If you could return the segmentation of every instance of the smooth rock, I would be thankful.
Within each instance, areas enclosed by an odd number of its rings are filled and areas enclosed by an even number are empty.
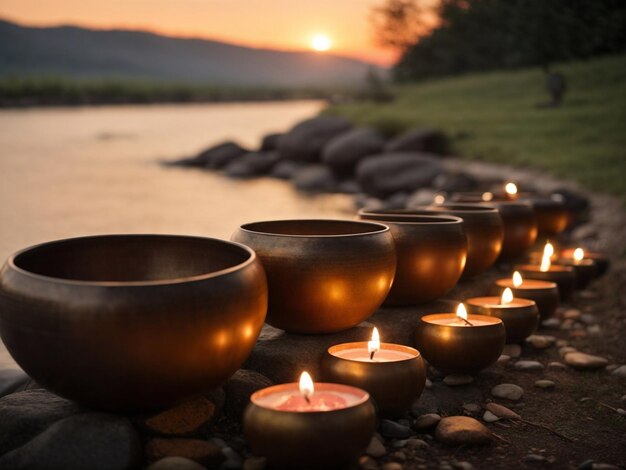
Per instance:
[[[575,320],[581,317],[581,311],[577,309],[568,309],[563,312],[562,316],[564,319],[568,319]]]
[[[273,167],[269,173],[270,176],[280,179],[286,180],[291,179],[296,172],[297,171],[305,166],[305,164],[298,162],[287,160],[283,161],[278,161]]]
[[[0,398],[23,389],[28,383],[30,381],[30,377],[20,369],[9,368],[7,369],[0,370]]]
[[[444,377],[443,382],[447,385],[451,386],[455,386],[466,385],[471,383],[475,380],[471,375],[457,374],[451,374]]]
[[[366,455],[365,455],[361,457],[360,457],[358,462],[359,468],[363,469],[364,470],[378,470],[378,465],[375,460],[370,457]]]
[[[189,166],[197,166],[218,169],[223,167],[235,159],[249,152],[249,150],[245,149],[235,142],[227,141],[211,147],[210,147],[203,151],[193,158],[181,162]]]
[[[334,173],[338,175],[351,175],[359,162],[365,157],[370,155],[379,154],[383,149],[385,143],[385,139],[379,132],[374,129],[368,128],[358,128],[340,134],[329,141],[322,151],[322,161],[331,168]]]
[[[602,357],[598,356],[591,355],[579,352],[569,352],[564,356],[564,360],[566,364],[574,368],[581,370],[591,370],[600,368],[604,367],[608,364],[608,360]]]
[[[501,355],[500,355],[496,362],[499,365],[504,367],[505,366],[510,362],[511,358],[510,356],[503,354]]]
[[[385,146],[385,151],[390,152],[410,151],[427,152],[442,155],[446,153],[448,149],[448,143],[444,134],[436,129],[422,128],[413,128],[398,135],[390,140]]]
[[[463,416],[451,416],[442,418],[435,431],[435,437],[441,442],[451,445],[482,445],[490,443],[492,439],[492,434],[486,427],[474,418]]]
[[[278,145],[278,149],[281,159],[299,161],[314,162],[319,161],[323,147],[337,136],[351,129],[352,125],[348,120],[340,117],[320,116],[300,122],[283,135]]]
[[[390,457],[395,460],[399,462],[403,462],[406,461],[406,455],[403,451],[399,450],[391,454]]]
[[[401,440],[396,440],[392,442],[392,447],[397,449],[406,447],[406,445],[408,441],[407,439],[403,439]]]
[[[574,352],[578,352],[577,349],[569,346],[567,346],[560,348],[558,351],[560,357],[563,358],[566,354]]]
[[[15,449],[0,458],[0,468],[21,469],[41,468],[60,469],[124,470],[138,467],[141,462],[141,447],[139,437],[130,422],[123,417],[101,413],[83,413],[60,420],[23,446]]]
[[[498,421],[500,418],[488,410],[483,414],[483,420],[488,423],[490,423]]]
[[[561,325],[561,320],[557,318],[550,318],[545,320],[540,324],[545,328],[548,329],[559,329]]]
[[[206,467],[192,460],[183,457],[173,456],[171,457],[166,457],[155,462],[148,466],[146,470],[206,470]]]
[[[517,358],[521,356],[521,346],[518,344],[505,344],[502,354],[504,354],[512,358]]]
[[[622,378],[626,378],[626,365],[622,365],[618,367],[611,372],[611,375],[616,376]]]
[[[473,470],[474,468],[474,466],[469,462],[465,461],[462,461],[454,463],[454,468],[460,470]]]
[[[542,380],[538,380],[533,384],[537,387],[545,389],[552,388],[556,385],[553,381],[545,379],[540,379]]]
[[[545,349],[551,346],[555,343],[556,339],[554,336],[538,335],[532,335],[526,338],[526,342],[531,345],[536,349]]]
[[[383,444],[378,437],[374,436],[371,440],[365,452],[368,455],[372,457],[377,458],[384,456],[387,452]]]
[[[41,433],[52,424],[62,419],[76,414],[82,411],[81,407],[73,402],[57,396],[44,389],[35,389],[8,395],[0,399],[0,455],[4,454],[23,445]]]
[[[424,430],[429,429],[437,425],[441,419],[441,415],[434,413],[428,413],[417,417],[413,425],[414,429],[419,430]]]
[[[547,461],[546,457],[540,455],[534,454],[529,454],[525,456],[521,459],[525,462],[530,463],[543,463],[547,462]]]
[[[264,470],[267,465],[267,459],[264,457],[250,457],[245,459],[243,463],[242,470]]]
[[[404,467],[399,463],[395,462],[388,462],[384,464],[383,463],[382,470],[403,470]]]
[[[517,401],[521,399],[524,393],[523,388],[518,386],[519,385],[504,383],[506,384],[499,384],[492,388],[491,393],[494,396],[514,401]]]
[[[594,336],[598,336],[602,335],[602,329],[599,324],[595,324],[588,327],[587,330],[588,334]]]
[[[259,150],[260,152],[272,151],[277,150],[281,139],[284,134],[282,133],[270,133],[263,136]]]
[[[407,440],[407,447],[412,448],[424,448],[429,447],[429,444],[425,441],[421,439],[415,438],[411,438]]]
[[[499,418],[508,419],[519,419],[522,417],[512,410],[502,405],[498,404],[494,402],[491,402],[486,404],[485,408],[494,415]]]
[[[480,405],[472,403],[467,403],[469,404],[464,404],[463,407],[464,411],[465,411],[471,414],[475,414],[479,412],[481,409]]]
[[[197,397],[181,403],[171,408],[152,416],[145,420],[145,425],[148,430],[154,433],[166,435],[191,435],[195,433],[202,427],[211,423],[215,416],[215,405],[205,397]]]
[[[220,447],[207,441],[198,439],[174,438],[153,438],[146,443],[145,450],[145,456],[149,462],[159,460],[165,457],[176,456],[184,457],[209,467],[218,465],[223,462],[225,458]]]
[[[434,188],[443,192],[450,193],[476,190],[480,184],[477,178],[468,173],[456,171],[458,172],[445,173],[438,176],[433,183]]]
[[[279,160],[277,152],[251,152],[241,156],[228,163],[225,167],[225,173],[229,176],[235,178],[249,178],[264,175],[270,172],[274,165],[278,163]]]
[[[405,153],[394,153],[373,155],[362,160],[357,166],[356,173],[358,183],[365,192],[374,196],[384,198],[398,192],[404,192],[408,194],[420,188],[429,186],[433,180],[441,171],[441,164],[433,155],[407,152]]]
[[[432,381],[430,379],[426,378],[425,387],[425,388],[429,388],[428,389],[432,387]]]
[[[226,414],[238,420],[242,418],[244,412],[249,402],[250,396],[255,392],[263,388],[269,387],[274,384],[271,380],[259,373],[251,370],[243,369],[239,369],[223,386],[226,396],[225,407],[224,409]]]
[[[380,424],[379,428],[380,432],[384,437],[389,438],[396,438],[403,439],[408,438],[413,435],[412,430],[407,426],[403,425],[391,420],[383,419]]]
[[[292,181],[297,190],[308,192],[332,192],[337,187],[338,182],[335,176],[329,168],[323,165],[307,165],[295,171],[292,177]]]
[[[515,363],[514,366],[515,369],[521,371],[540,371],[544,369],[544,366],[538,361],[523,360]]]
[[[580,321],[588,325],[591,325],[597,323],[597,319],[595,315],[587,313],[580,315]]]

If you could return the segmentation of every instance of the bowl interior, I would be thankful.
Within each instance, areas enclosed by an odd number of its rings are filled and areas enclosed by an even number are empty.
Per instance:
[[[277,220],[251,223],[240,226],[242,230],[271,235],[296,236],[338,236],[364,234],[383,232],[389,230],[386,226],[374,223],[342,220]]]
[[[71,239],[47,243],[27,249],[17,254],[11,261],[17,268],[33,274],[66,280],[92,282],[149,282],[173,280],[213,274],[245,263],[254,255],[242,246],[215,239],[195,237],[160,235],[110,235]]]

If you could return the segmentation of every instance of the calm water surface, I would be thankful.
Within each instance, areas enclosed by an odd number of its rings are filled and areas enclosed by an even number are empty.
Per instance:
[[[16,250],[37,243],[60,238],[103,233],[179,233],[228,238],[239,224],[251,221],[275,218],[344,217],[351,209],[351,198],[341,195],[306,197],[297,193],[285,182],[265,178],[249,181],[234,181],[212,172],[162,167],[159,161],[191,155],[211,144],[227,138],[234,139],[246,146],[255,147],[264,133],[284,130],[297,121],[315,115],[324,105],[318,101],[280,102],[281,103],[130,106],[12,110],[0,110],[0,256],[2,260]],[[0,368],[13,363],[0,343]]]

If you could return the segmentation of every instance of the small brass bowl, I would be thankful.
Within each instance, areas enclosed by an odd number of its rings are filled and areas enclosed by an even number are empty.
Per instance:
[[[466,264],[463,276],[467,277],[474,276],[483,272],[493,265],[500,254],[504,237],[504,225],[497,209],[478,204],[463,204],[459,203],[427,206],[429,210],[433,210],[443,214],[456,216],[463,219],[463,227],[467,236],[468,252]]]
[[[271,325],[289,332],[311,334],[331,333],[351,328],[371,316],[387,296],[394,277],[396,266],[396,255],[392,236],[388,227],[377,223],[340,220],[283,220],[243,224],[231,239],[251,247],[258,255],[266,271],[269,289],[269,302],[267,322]]]
[[[526,198],[521,198],[520,201],[529,203],[532,205],[537,223],[538,235],[545,237],[557,235],[566,229],[570,220],[570,213],[562,202],[546,197],[530,197]]]
[[[506,343],[518,343],[524,340],[529,336],[537,329],[539,322],[539,314],[536,303],[532,300],[521,298],[514,298],[511,303],[504,305],[500,305],[500,297],[491,296],[487,297],[478,297],[467,299],[465,302],[468,312],[477,315],[482,315],[493,316],[499,318],[503,321],[506,332]]]
[[[347,468],[356,461],[365,451],[375,431],[376,423],[376,414],[368,393],[363,390],[345,385],[315,382],[315,392],[337,391],[358,396],[358,400],[352,406],[331,411],[316,411],[304,412],[277,410],[263,402],[273,394],[298,390],[298,383],[291,383],[273,386],[257,391],[252,395],[243,419],[244,434],[253,454],[265,457],[272,468],[300,469],[313,470],[331,468]]]
[[[500,297],[506,288],[511,288],[514,297],[524,298],[532,300],[536,303],[541,319],[545,320],[553,316],[559,305],[559,293],[557,284],[553,282],[529,279],[525,279],[520,286],[515,287],[511,278],[497,280],[495,285],[494,294]]]
[[[360,210],[359,219],[379,221],[390,227],[394,240],[398,261],[394,282],[384,304],[391,305],[411,305],[428,303],[442,296],[454,287],[463,273],[467,255],[467,243],[461,218],[445,215],[437,216],[413,215],[407,212],[390,210]]]
[[[502,352],[505,342],[505,328],[503,323],[499,318],[481,315],[468,315],[468,320],[477,326],[455,326],[433,323],[437,321],[455,321],[457,316],[453,313],[428,314],[421,318],[416,330],[416,346],[430,365],[443,372],[450,373],[474,374],[488,367],[497,361]]]
[[[486,203],[483,205],[496,208],[502,218],[504,230],[504,235],[501,253],[501,258],[509,259],[517,257],[523,254],[535,243],[538,232],[537,223],[532,206],[526,203],[514,202],[503,202],[498,201]]]
[[[595,261],[589,258],[578,261],[568,258],[560,258],[557,263],[563,266],[569,266],[573,268],[575,272],[576,281],[575,282],[575,289],[582,290],[586,288],[590,283],[593,280],[597,277],[597,267]]]
[[[596,252],[590,252],[585,250],[584,259],[590,259],[594,261],[596,265],[596,271],[595,276],[600,277],[604,275],[608,270],[610,266],[610,260],[605,254]],[[569,248],[561,250],[561,259],[573,259],[575,248]]]
[[[169,405],[190,395],[219,386],[235,372],[249,355],[264,322],[267,305],[267,285],[262,267],[253,251],[239,244],[209,238],[161,235],[105,235],[57,241],[28,248],[10,257],[0,273],[0,335],[15,361],[35,380],[57,394],[93,407],[112,410],[140,410]]]
[[[368,342],[354,342],[341,344],[330,347],[322,358],[321,365],[321,376],[324,381],[345,384],[367,390],[377,406],[378,416],[397,417],[411,407],[412,403],[421,395],[425,385],[426,373],[424,363],[419,352],[413,348],[395,344],[381,343],[379,352],[392,350],[408,354],[406,359],[383,362],[369,362],[341,357],[341,351],[356,349],[367,351]]]
[[[517,265],[514,269],[520,272],[524,279],[533,279],[553,282],[557,284],[561,301],[565,301],[571,298],[573,294],[575,286],[576,278],[574,269],[571,267],[552,264],[547,272],[540,271],[540,265],[533,265],[527,264],[525,265]]]

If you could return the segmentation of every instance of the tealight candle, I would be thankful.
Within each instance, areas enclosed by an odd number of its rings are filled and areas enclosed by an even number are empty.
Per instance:
[[[427,361],[436,368],[444,372],[469,374],[476,373],[496,362],[502,352],[505,342],[505,329],[502,320],[496,317],[480,315],[468,315],[463,304],[460,304],[456,313],[443,313],[426,315],[422,317],[416,331],[416,345]]]
[[[583,248],[578,248],[573,252],[571,257],[561,257],[558,261],[558,265],[570,266],[574,269],[576,277],[575,287],[580,290],[585,289],[588,285],[597,275],[597,267],[595,262],[591,259],[585,257]]]
[[[509,288],[515,297],[518,297],[532,300],[536,303],[541,319],[544,320],[554,315],[559,305],[559,293],[557,284],[549,281],[533,280],[524,279],[518,271],[515,271],[512,278],[507,278],[499,279],[495,282],[496,290],[496,294],[501,295],[504,290]]]
[[[424,364],[420,354],[416,349],[406,346],[380,342],[378,330],[374,328],[371,341],[346,343],[333,346],[328,349],[322,360],[321,367],[321,373],[324,380],[355,386],[363,389],[370,393],[376,405],[379,415],[388,416],[397,416],[403,413],[421,394],[424,388],[426,376]]]
[[[596,276],[599,277],[605,274],[608,270],[610,266],[610,262],[608,257],[605,254],[597,252],[591,252],[585,249],[584,254],[584,259],[592,259],[596,264]],[[573,248],[569,248],[561,250],[560,254],[562,258],[573,258],[575,249]]]
[[[515,298],[511,289],[507,287],[503,292],[501,297],[490,296],[470,298],[466,302],[470,313],[493,316],[499,318],[503,321],[506,332],[506,343],[512,343],[521,342],[535,331],[539,322],[539,315],[536,303],[532,300],[521,298]]]
[[[515,269],[521,273],[525,278],[555,282],[557,284],[561,300],[566,300],[570,298],[574,289],[576,279],[574,269],[571,267],[552,264],[551,259],[554,253],[554,249],[551,243],[547,242],[544,248],[541,265],[526,264],[516,266]]]
[[[516,184],[512,182],[510,182],[505,185],[505,196],[507,200],[515,201],[518,197],[518,189]]]
[[[254,455],[266,457],[270,466],[281,468],[302,468],[309,469],[346,467],[355,462],[365,451],[375,431],[376,415],[374,407],[367,392],[356,387],[331,383],[313,383],[308,373],[302,373],[299,383],[290,383],[268,387],[253,393],[244,415],[244,434]]]

